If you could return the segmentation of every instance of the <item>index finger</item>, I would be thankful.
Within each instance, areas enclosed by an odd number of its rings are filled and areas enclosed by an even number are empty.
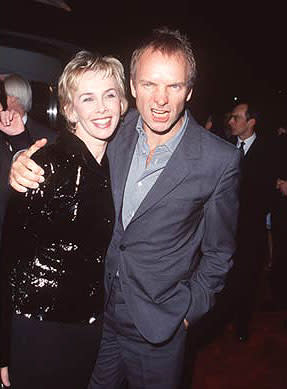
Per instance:
[[[29,149],[25,151],[26,156],[30,157],[29,158],[37,151],[46,145],[47,141],[46,137],[36,141],[33,145],[29,147]]]

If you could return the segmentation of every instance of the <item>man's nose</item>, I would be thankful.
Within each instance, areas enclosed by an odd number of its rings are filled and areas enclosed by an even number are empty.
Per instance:
[[[167,91],[163,88],[159,88],[156,92],[155,96],[155,100],[158,105],[163,106],[167,104],[168,102],[168,96]]]

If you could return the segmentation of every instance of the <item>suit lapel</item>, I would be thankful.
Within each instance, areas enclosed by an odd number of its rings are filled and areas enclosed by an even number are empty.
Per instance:
[[[117,213],[119,213],[122,205],[124,191],[126,182],[134,152],[135,148],[138,138],[138,134],[136,130],[136,125],[138,118],[138,114],[133,121],[132,119],[128,124],[124,125],[119,136],[114,149],[115,156],[113,166],[111,166],[111,174],[115,207]]]
[[[256,156],[258,152],[259,144],[258,136],[257,136],[249,148],[247,152],[244,156],[243,162],[244,161],[249,161],[249,160],[254,158],[254,154]]]

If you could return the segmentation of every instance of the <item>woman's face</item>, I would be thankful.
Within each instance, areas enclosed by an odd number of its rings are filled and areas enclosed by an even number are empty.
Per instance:
[[[122,105],[120,98],[119,87],[116,80],[113,76],[106,78],[103,72],[86,71],[81,77],[78,83],[77,90],[72,93],[72,106],[66,110],[69,120],[76,123],[75,130],[75,134],[85,142],[105,142],[110,138],[117,126],[120,118]]]

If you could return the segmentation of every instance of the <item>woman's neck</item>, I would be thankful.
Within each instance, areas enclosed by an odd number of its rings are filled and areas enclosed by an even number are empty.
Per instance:
[[[89,142],[88,145],[85,141],[87,147],[93,156],[100,165],[102,160],[102,159],[105,153],[107,145],[107,142],[104,142],[100,144],[96,144],[96,141],[95,144],[90,144],[93,142]]]
[[[101,164],[102,159],[105,153],[107,145],[107,141],[95,138],[86,132],[82,131],[77,131],[76,129],[75,135],[79,138],[84,142],[88,149],[99,164]]]

